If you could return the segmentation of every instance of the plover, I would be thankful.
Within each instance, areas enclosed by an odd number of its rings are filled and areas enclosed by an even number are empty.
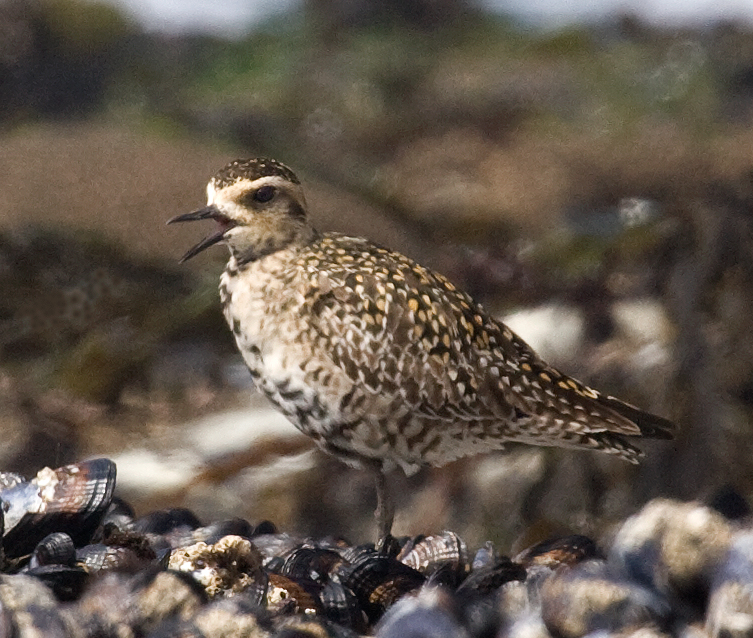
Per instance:
[[[302,184],[290,168],[272,159],[234,160],[218,172],[207,185],[207,207],[169,219],[169,223],[212,219],[218,228],[183,255],[183,262],[220,241],[229,246],[230,258],[220,280],[220,297],[226,318],[257,387],[301,430],[324,450],[353,465],[376,471],[378,531],[383,538],[390,534],[394,513],[384,474],[397,466],[410,475],[423,465],[442,465],[464,456],[503,448],[506,442],[598,450],[636,463],[642,453],[627,441],[631,438],[673,438],[673,423],[590,388],[549,366],[516,334],[443,276],[404,256],[362,238],[316,231],[309,221]]]

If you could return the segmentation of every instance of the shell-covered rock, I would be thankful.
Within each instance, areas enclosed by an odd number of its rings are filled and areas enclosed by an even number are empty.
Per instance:
[[[609,561],[620,569],[629,577],[676,601],[685,605],[688,612],[694,609],[701,613],[704,609],[714,572],[727,554],[732,538],[733,529],[730,523],[715,511],[698,503],[685,503],[664,499],[656,499],[648,504],[638,513],[627,520],[618,531],[609,554]]]
[[[599,631],[629,631],[648,626],[666,627],[670,614],[669,605],[655,592],[635,582],[624,579],[611,572],[608,565],[602,561],[588,561],[574,567],[553,574],[543,583],[541,593],[541,613],[545,624],[552,635],[568,638],[573,638]]]
[[[172,551],[168,563],[168,568],[188,574],[200,584],[209,597],[213,598],[221,594],[230,595],[245,591],[261,578],[262,556],[250,541],[239,536],[230,535],[222,538],[215,544],[200,542]]]
[[[658,500],[648,504],[618,529],[611,543],[601,547],[591,538],[575,535],[555,537],[526,548],[511,559],[489,541],[473,551],[452,531],[409,538],[386,538],[380,544],[352,545],[343,540],[302,538],[280,531],[266,520],[255,525],[241,518],[203,524],[189,509],[169,508],[135,518],[127,504],[112,499],[115,477],[114,463],[100,459],[43,471],[30,481],[14,474],[0,474],[0,512],[5,512],[4,556],[0,571],[0,636],[84,637],[93,636],[209,638],[322,637],[353,638],[360,635],[456,638],[574,638],[592,634],[691,635],[704,625],[708,636],[743,636],[753,627],[753,530],[742,520],[733,524],[703,504]]]

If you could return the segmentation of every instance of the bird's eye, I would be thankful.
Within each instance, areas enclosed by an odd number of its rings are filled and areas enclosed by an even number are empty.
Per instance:
[[[274,196],[276,192],[275,187],[271,186],[263,186],[256,190],[253,194],[253,198],[256,202],[260,202],[262,203],[270,201]]]

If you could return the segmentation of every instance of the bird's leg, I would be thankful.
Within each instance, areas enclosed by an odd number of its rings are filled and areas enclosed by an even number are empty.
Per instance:
[[[395,513],[394,506],[389,494],[387,477],[384,469],[379,462],[374,467],[375,471],[377,502],[375,517],[377,521],[378,529],[378,545],[386,543],[390,535]]]

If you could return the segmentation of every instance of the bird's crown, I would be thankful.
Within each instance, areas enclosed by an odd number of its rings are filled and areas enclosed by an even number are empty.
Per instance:
[[[291,169],[277,160],[266,158],[254,158],[250,159],[237,159],[229,163],[215,174],[211,181],[212,186],[218,191],[241,180],[255,181],[260,178],[277,176],[295,184],[300,184],[299,180]]]

